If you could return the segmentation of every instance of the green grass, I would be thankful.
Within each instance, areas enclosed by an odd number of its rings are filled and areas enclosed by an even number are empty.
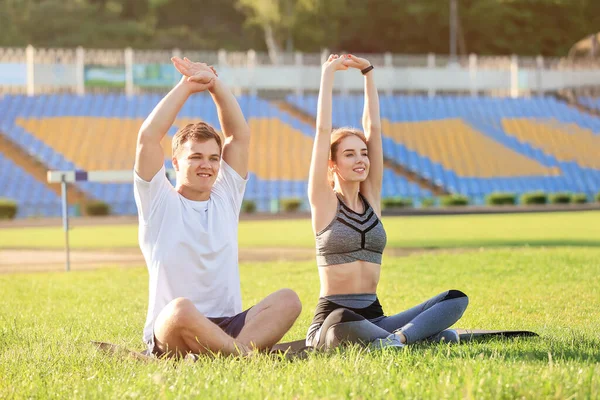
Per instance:
[[[497,340],[457,345],[413,345],[399,352],[366,353],[357,347],[292,362],[263,357],[250,360],[233,358],[202,359],[194,364],[162,362],[148,365],[95,352],[89,340],[104,340],[139,349],[147,304],[147,272],[142,268],[123,269],[117,268],[85,272],[0,275],[0,398],[271,398],[495,398],[596,398],[600,392],[600,312],[597,305],[600,294],[600,248],[564,247],[551,249],[540,248],[500,249],[453,254],[433,254],[386,260],[382,273],[379,296],[387,313],[399,311],[449,288],[464,290],[470,297],[470,305],[457,327],[474,328],[531,329],[542,337],[504,341]],[[285,339],[303,338],[318,297],[318,275],[313,262],[301,263],[258,263],[241,265],[243,299],[247,306],[281,287],[290,287],[297,291],[304,305],[302,315]],[[436,239],[445,236],[431,230]]]
[[[386,217],[383,221],[387,231],[389,247],[469,247],[492,246],[549,246],[560,245],[583,246],[600,246],[600,211],[584,212],[524,214],[402,217]],[[311,248],[315,245],[309,219],[289,220],[241,221],[239,231],[240,247],[302,247]],[[98,226],[74,227],[71,232],[70,241],[74,249],[98,249],[132,247],[137,247],[137,225],[118,225],[116,226]],[[62,248],[64,244],[64,235],[60,227],[49,228],[22,228],[0,229],[0,247],[11,248]]]

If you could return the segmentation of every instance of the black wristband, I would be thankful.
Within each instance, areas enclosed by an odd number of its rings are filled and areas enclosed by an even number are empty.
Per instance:
[[[373,67],[375,66],[371,65],[367,67],[366,68],[361,70],[361,73],[364,75],[373,69],[375,68]]]

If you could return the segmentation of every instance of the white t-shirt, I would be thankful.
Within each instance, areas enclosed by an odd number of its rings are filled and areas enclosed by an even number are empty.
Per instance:
[[[182,297],[191,300],[198,310],[207,317],[228,317],[242,312],[240,282],[238,264],[238,226],[239,214],[247,180],[243,178],[222,159],[219,172],[208,201],[192,201],[179,194],[167,179],[164,165],[149,183],[145,181],[134,172],[134,195],[139,215],[139,243],[149,271],[149,304],[143,337],[145,342],[150,345],[154,342],[154,321],[163,308],[175,298]]]

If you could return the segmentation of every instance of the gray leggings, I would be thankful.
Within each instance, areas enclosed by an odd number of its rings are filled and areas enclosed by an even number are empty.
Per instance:
[[[405,336],[408,344],[428,339],[433,340],[436,335],[453,325],[461,318],[468,305],[468,298],[463,292],[456,290],[449,290],[403,312],[390,316],[382,316],[370,319],[365,318],[355,311],[360,311],[361,306],[366,307],[377,299],[375,294],[362,294],[327,296],[326,299],[340,306],[329,314],[322,324],[312,324],[309,328],[306,340],[307,345],[323,348],[335,347],[344,342],[356,343],[354,342],[369,343],[377,339],[384,339],[393,333],[400,332]]]

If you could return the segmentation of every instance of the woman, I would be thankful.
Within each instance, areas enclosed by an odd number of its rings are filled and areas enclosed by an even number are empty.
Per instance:
[[[399,347],[424,339],[458,341],[458,334],[452,330],[446,330],[462,316],[468,304],[468,297],[459,290],[450,290],[408,310],[392,316],[385,316],[376,294],[380,274],[382,254],[386,243],[386,233],[381,221],[381,189],[384,168],[378,95],[373,76],[373,68],[367,60],[351,55],[331,55],[323,66],[318,104],[317,127],[310,169],[308,194],[311,205],[313,229],[316,237],[317,259],[321,285],[320,298],[306,340],[307,345],[322,348],[332,348],[344,342],[370,343],[372,347]],[[361,70],[365,81],[365,98],[362,124],[365,133],[349,128],[332,129],[332,90],[335,72],[349,68]]]

